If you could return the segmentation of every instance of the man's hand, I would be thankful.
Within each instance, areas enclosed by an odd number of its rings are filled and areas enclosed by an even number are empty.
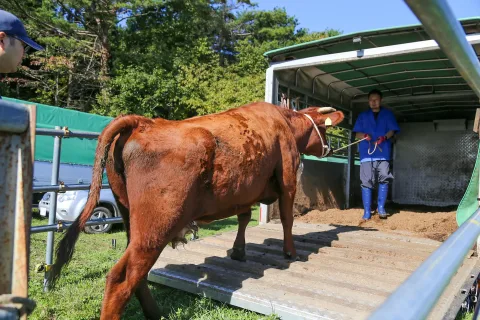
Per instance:
[[[377,145],[379,145],[388,139],[387,138],[386,136],[382,136],[380,137],[376,140]]]
[[[370,135],[368,134],[364,134],[363,139],[367,139],[365,140],[370,141],[372,139]]]

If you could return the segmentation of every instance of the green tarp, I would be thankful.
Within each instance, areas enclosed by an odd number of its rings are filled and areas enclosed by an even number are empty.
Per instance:
[[[471,217],[474,212],[478,209],[479,205],[477,199],[479,195],[479,188],[480,152],[480,141],[475,165],[469,184],[465,193],[457,209],[456,218],[458,226],[462,225],[467,219]]]
[[[73,110],[56,107],[3,97],[4,100],[24,104],[37,105],[37,120],[36,122],[37,128],[45,128],[54,129],[54,126],[67,127],[72,131],[81,131],[96,132],[100,133],[104,128],[113,118],[86,113]],[[97,143],[97,140],[74,138],[67,138],[62,140],[61,153],[61,163],[77,164],[84,165],[93,165],[94,156]],[[35,160],[42,161],[52,161],[53,153],[53,144],[54,138],[49,136],[36,136],[35,156]]]
[[[37,118],[36,122],[37,128],[45,128],[54,129],[55,126],[66,127],[73,131],[101,132],[104,128],[114,118],[92,114],[46,105],[15,99],[3,97],[4,100],[24,104],[37,105]],[[97,140],[75,138],[67,138],[62,140],[61,155],[61,163],[85,165],[93,165],[95,151],[97,143]],[[40,161],[52,161],[53,153],[53,144],[54,138],[50,136],[41,136],[37,135],[36,140],[35,160]],[[346,159],[335,157],[330,157],[322,159],[311,156],[303,155],[304,159],[325,161],[330,162],[347,163]],[[360,165],[357,160],[355,165]]]

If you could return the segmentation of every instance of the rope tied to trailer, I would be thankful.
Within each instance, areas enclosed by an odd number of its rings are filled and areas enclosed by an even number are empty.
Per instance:
[[[0,297],[0,307],[7,308],[16,309],[18,317],[21,317],[25,315],[29,315],[33,312],[36,307],[36,302],[33,300],[28,298],[12,295],[14,294],[2,294]]]

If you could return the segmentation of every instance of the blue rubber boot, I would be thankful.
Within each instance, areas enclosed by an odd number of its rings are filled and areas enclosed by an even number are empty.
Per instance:
[[[387,198],[388,192],[388,184],[379,184],[378,193],[378,204],[377,209],[378,207],[378,213],[381,219],[382,218],[386,218],[387,216],[387,214],[385,210],[385,203]]]
[[[362,197],[364,209],[364,214],[362,218],[362,219],[367,220],[369,220],[371,217],[371,205],[372,193],[372,189],[362,187]]]

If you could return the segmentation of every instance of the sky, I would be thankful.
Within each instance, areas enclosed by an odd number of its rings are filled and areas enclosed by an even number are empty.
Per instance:
[[[285,8],[287,13],[291,16],[295,16],[300,24],[299,27],[307,28],[311,31],[322,31],[328,28],[343,31],[344,34],[374,29],[392,27],[415,24],[420,24],[419,20],[415,16],[407,5],[404,0],[252,0],[259,5],[256,9],[265,10],[270,10],[276,7]],[[480,17],[480,0],[447,0],[457,19],[476,16]]]

